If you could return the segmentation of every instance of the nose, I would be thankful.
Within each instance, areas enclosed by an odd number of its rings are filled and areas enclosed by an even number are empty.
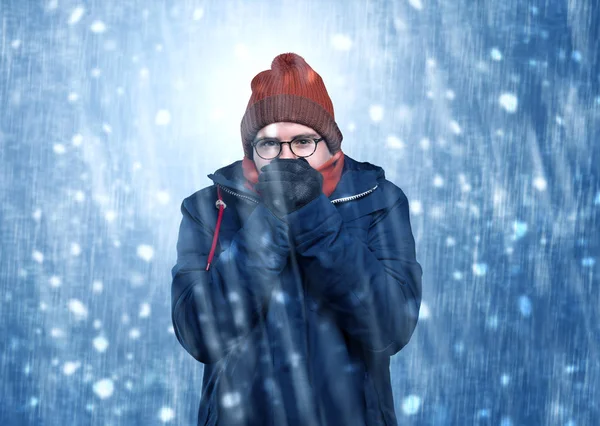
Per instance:
[[[289,144],[282,144],[281,151],[279,158],[286,159],[293,159],[296,157],[292,151],[291,150]]]

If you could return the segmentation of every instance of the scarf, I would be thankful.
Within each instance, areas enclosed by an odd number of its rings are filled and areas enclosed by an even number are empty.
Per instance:
[[[323,175],[323,184],[322,189],[325,195],[329,197],[335,189],[341,177],[344,163],[344,153],[340,150],[335,154],[326,162],[316,169],[318,171]],[[254,161],[244,156],[242,163],[243,173],[246,180],[244,186],[248,189],[256,193],[258,192],[253,187],[258,181],[258,171],[256,168]]]

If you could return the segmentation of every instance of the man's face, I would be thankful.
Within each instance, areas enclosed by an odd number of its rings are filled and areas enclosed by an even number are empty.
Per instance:
[[[321,136],[313,129],[298,123],[288,122],[276,122],[268,125],[262,128],[257,134],[254,141],[266,137],[271,137],[279,139],[281,141],[290,141],[295,137],[301,135],[313,138],[320,138]],[[305,158],[312,167],[317,168],[329,160],[332,156],[324,140],[317,144],[316,151],[310,156]],[[278,158],[287,159],[295,159],[299,158],[290,149],[289,144],[283,144],[281,148],[281,152]],[[257,170],[261,173],[261,168],[273,160],[265,160],[259,156],[254,147],[253,157]]]

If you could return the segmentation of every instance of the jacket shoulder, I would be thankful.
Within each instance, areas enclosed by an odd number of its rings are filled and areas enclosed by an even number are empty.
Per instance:
[[[344,153],[344,168],[348,170],[355,171],[367,171],[376,172],[384,175],[384,171],[380,166],[373,164],[369,162],[362,162],[355,159],[351,157]]]
[[[201,206],[208,203],[214,206],[217,199],[217,194],[216,185],[213,183],[191,194],[183,199],[182,206],[190,207]],[[208,175],[209,177],[214,176],[222,176],[230,180],[239,179],[241,175],[243,178],[242,161],[238,160],[218,169],[212,174]]]
[[[394,204],[405,202],[408,202],[408,198],[404,192],[399,186],[385,178],[378,181],[379,188],[380,186],[383,193],[388,200]]]
[[[386,178],[384,169],[380,166],[367,162],[360,162],[346,155],[345,157],[345,161],[347,169],[356,172],[360,175],[364,174],[366,176],[373,177],[381,191],[381,193],[388,202],[388,203],[395,204],[400,201],[405,201],[407,198],[403,190],[397,185]]]
[[[185,197],[181,203],[181,212],[186,215],[185,210],[197,221],[205,221],[207,216],[212,216],[214,210],[216,210],[216,204],[217,196],[216,185],[210,185],[199,190]]]

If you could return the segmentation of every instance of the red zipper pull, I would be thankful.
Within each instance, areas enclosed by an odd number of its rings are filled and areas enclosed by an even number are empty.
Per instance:
[[[218,236],[222,220],[224,209],[228,206],[223,202],[220,187],[217,185],[218,200],[216,201],[215,205],[219,210],[215,231],[213,237],[211,249],[208,258],[206,269],[208,271],[212,262],[218,239]]]

